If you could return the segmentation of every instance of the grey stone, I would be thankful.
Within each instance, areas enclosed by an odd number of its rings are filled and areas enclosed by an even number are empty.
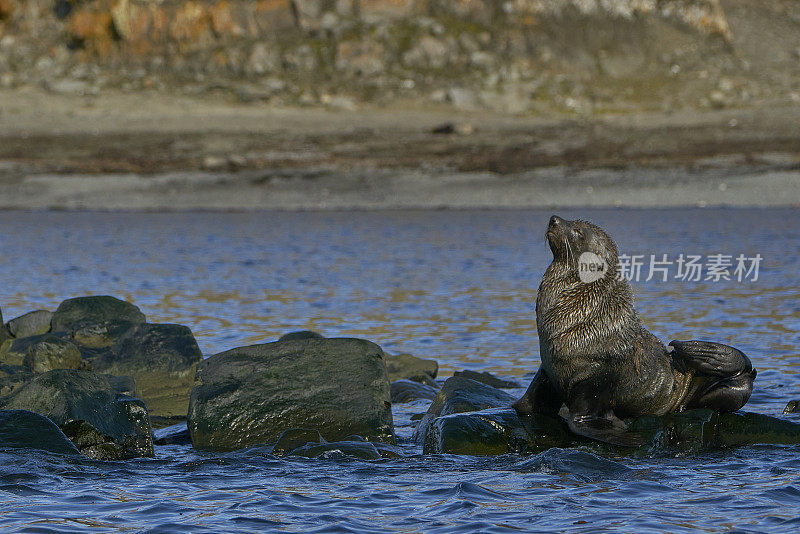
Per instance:
[[[430,400],[434,399],[439,390],[428,385],[404,379],[391,382],[391,395],[392,403],[403,403],[421,399]]]
[[[386,366],[388,372],[389,380],[393,382],[397,380],[406,379],[421,382],[426,382],[437,377],[438,371],[438,362],[434,360],[421,358],[408,354],[387,354],[385,358]]]
[[[12,336],[19,338],[45,334],[50,331],[53,313],[46,310],[39,310],[30,312],[9,321],[7,327]]]
[[[69,340],[46,334],[42,339],[29,347],[23,360],[23,365],[33,373],[42,373],[57,369],[84,369],[85,365],[81,357],[81,353],[77,346]]]
[[[69,299],[61,303],[52,318],[51,327],[53,332],[74,331],[82,327],[112,320],[144,323],[146,319],[145,315],[135,305],[110,296],[89,296]]]

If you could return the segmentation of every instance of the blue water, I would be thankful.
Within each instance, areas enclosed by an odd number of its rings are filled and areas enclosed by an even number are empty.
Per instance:
[[[191,326],[205,355],[246,344],[273,340],[286,331],[305,329],[374,340],[388,352],[406,352],[439,360],[443,379],[459,369],[487,370],[524,383],[539,364],[533,305],[540,277],[550,258],[543,235],[550,211],[424,211],[418,212],[300,213],[136,213],[0,212],[0,305],[6,320],[35,308],[53,309],[65,298],[88,294],[112,294],[138,304],[152,322],[176,322]],[[800,532],[800,446],[756,446],[702,453],[646,457],[600,456],[586,450],[551,450],[535,456],[470,457],[424,456],[410,441],[413,414],[426,411],[426,401],[393,406],[398,438],[409,457],[393,460],[273,458],[263,447],[227,454],[202,454],[181,446],[157,446],[157,459],[102,463],[34,452],[0,451],[0,529],[30,532],[140,531],[451,532],[666,532],[699,531]],[[660,255],[762,255],[758,281],[636,281],[637,308],[647,324],[661,339],[704,338],[732,344],[747,352],[760,372],[747,410],[778,416],[788,400],[800,398],[800,210],[699,209],[695,210],[560,210],[559,216],[589,219],[612,234],[623,254]]]

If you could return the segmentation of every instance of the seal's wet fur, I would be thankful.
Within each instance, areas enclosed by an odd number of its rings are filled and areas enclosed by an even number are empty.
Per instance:
[[[671,352],[642,325],[633,303],[633,294],[629,282],[618,275],[618,252],[613,240],[600,228],[586,221],[569,221],[552,216],[546,234],[553,256],[540,285],[536,303],[537,325],[542,365],[526,393],[514,406],[520,415],[558,412],[564,403],[569,410],[568,421],[573,431],[609,442],[626,441],[614,437],[623,435],[625,426],[620,419],[650,414],[660,415],[695,407],[707,407],[723,411],[736,411],[748,401],[756,373],[747,357],[735,348],[704,341],[671,342]],[[588,283],[580,280],[578,258],[585,252],[592,252],[604,260],[607,268],[599,279]]]

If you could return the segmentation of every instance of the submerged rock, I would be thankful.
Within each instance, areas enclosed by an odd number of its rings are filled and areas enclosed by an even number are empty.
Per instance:
[[[785,408],[784,409],[783,414],[797,413],[800,412],[800,401],[796,400],[791,400],[793,401],[788,402]]]
[[[54,370],[39,375],[30,382],[19,388],[10,395],[0,398],[0,409],[20,409],[33,411],[47,417],[60,427],[81,452],[95,459],[122,459],[136,457],[152,457],[154,453],[151,427],[147,409],[142,401],[132,397],[133,383],[129,378],[98,374],[86,371],[68,370]]]
[[[51,326],[53,332],[67,331],[72,333],[82,327],[114,320],[128,321],[136,323],[144,323],[146,319],[145,315],[135,305],[111,296],[87,296],[69,299],[62,302],[57,309],[52,317]]]
[[[113,345],[100,349],[84,350],[84,358],[90,362],[94,371],[121,376],[132,376],[136,382],[138,396],[145,402],[152,415],[164,417],[185,416],[188,410],[189,396],[194,380],[196,365],[204,358],[190,329],[183,325],[142,323],[129,325],[127,329],[122,328],[120,323],[113,323]]]
[[[281,456],[307,444],[318,444],[327,443],[318,430],[297,428],[287,430],[281,434],[271,453],[277,456]]]
[[[381,458],[381,455],[373,443],[368,442],[350,441],[339,441],[339,442],[315,444],[310,443],[291,451],[287,456],[299,456],[309,458],[317,458],[321,457],[330,458],[342,457],[342,456],[359,458],[365,460],[376,460]]]
[[[437,417],[459,413],[478,411],[490,408],[508,407],[514,402],[514,398],[507,393],[487,385],[463,377],[450,377],[443,385],[415,430],[413,439],[418,443],[423,443],[429,427]]]
[[[45,334],[50,332],[53,313],[46,310],[37,310],[25,314],[9,321],[7,325],[8,330],[13,337],[20,338]]]
[[[383,352],[379,346],[365,340],[344,338],[291,340],[238,348],[209,357],[199,365],[190,401],[188,423],[195,448],[226,451],[274,442],[285,430],[293,428],[310,428],[321,432],[332,441],[351,434],[359,434],[374,440],[394,441],[389,385]]]
[[[470,370],[462,370],[454,373],[454,376],[471,379],[496,388],[518,388],[523,387],[519,383],[512,381],[502,379],[487,372],[478,372]]]
[[[0,410],[0,449],[11,448],[18,448],[37,449],[59,454],[75,455],[80,454],[77,448],[54,422],[42,415],[26,410]]]
[[[300,331],[292,332],[285,334],[278,339],[278,341],[284,341],[304,339],[322,339],[325,337],[320,334],[316,332],[312,331],[304,330],[306,331]]]
[[[392,403],[403,403],[421,399],[430,400],[434,399],[438,391],[436,388],[414,381],[404,379],[395,381],[391,383],[391,399]]]
[[[563,421],[559,417],[537,416],[525,422],[521,421],[513,408],[507,407],[447,415],[435,419],[426,431],[423,441],[423,454],[456,454],[482,456],[487,455],[500,455],[510,453],[537,453],[552,447],[565,447],[574,444],[577,438],[571,434]]]
[[[408,354],[397,354],[393,355],[385,355],[386,366],[390,382],[392,382],[403,379],[412,380],[417,382],[430,383],[438,375],[438,362],[434,360],[421,358]]]
[[[57,369],[82,369],[86,367],[86,363],[82,361],[81,353],[77,346],[69,340],[50,335],[44,335],[41,339],[29,346],[23,359],[23,365],[33,373],[41,373]]]

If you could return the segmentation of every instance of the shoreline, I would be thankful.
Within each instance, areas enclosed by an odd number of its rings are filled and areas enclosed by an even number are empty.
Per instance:
[[[365,107],[352,111],[248,105],[217,98],[108,93],[87,97],[56,95],[37,90],[0,91],[0,209],[49,210],[205,211],[314,210],[595,208],[718,207],[799,207],[800,197],[800,106],[775,105],[757,108],[586,116],[520,116],[416,106]],[[433,133],[445,126],[448,133]]]

